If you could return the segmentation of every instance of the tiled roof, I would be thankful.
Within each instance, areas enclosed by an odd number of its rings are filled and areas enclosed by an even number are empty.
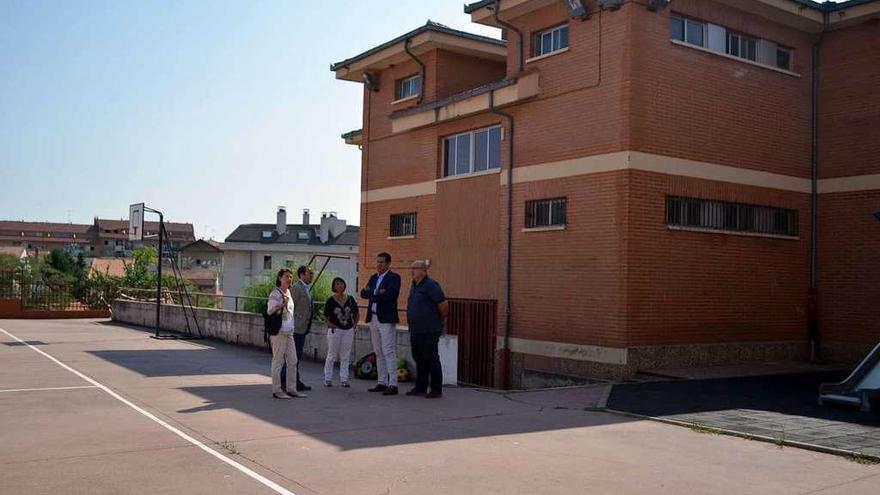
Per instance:
[[[90,265],[91,270],[97,272],[114,276],[121,277],[125,275],[125,265],[131,261],[123,258],[91,258]]]
[[[359,226],[347,226],[346,231],[334,239],[330,239],[326,244],[322,244],[316,234],[317,225],[288,224],[286,233],[279,236],[275,230],[276,224],[245,224],[239,226],[226,238],[224,242],[251,242],[285,244],[330,245],[359,245]],[[298,234],[302,232],[308,233],[309,239],[300,239]],[[271,232],[273,237],[263,238],[263,232]]]
[[[0,232],[7,231],[15,231],[19,232],[24,231],[62,233],[69,233],[86,234],[92,227],[92,225],[65,223],[41,222],[9,221],[0,221]]]
[[[412,37],[427,31],[432,31],[497,45],[502,46],[506,46],[506,41],[475,34],[450,28],[444,25],[429,20],[425,25],[419,27],[392,40],[377,46],[348,59],[332,64],[331,65],[331,71],[336,71],[380,51],[391,47]]]
[[[847,8],[880,0],[850,0],[842,2],[832,2],[828,1],[821,3],[810,0],[788,0],[795,3],[823,12],[833,12],[843,10]],[[483,0],[464,5],[464,12],[468,14],[485,7],[494,4],[496,0]]]

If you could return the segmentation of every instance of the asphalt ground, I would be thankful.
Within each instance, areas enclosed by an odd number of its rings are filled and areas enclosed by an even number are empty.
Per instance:
[[[880,467],[860,464],[835,456],[723,436],[591,410],[609,393],[606,385],[519,394],[451,387],[439,401],[401,396],[383,397],[365,392],[373,384],[355,379],[352,389],[316,387],[307,399],[283,401],[271,399],[268,371],[269,355],[263,351],[208,341],[153,340],[147,332],[98,320],[0,320],[0,494],[232,494],[391,493],[450,494],[570,493],[659,494],[807,493],[880,494]],[[320,386],[321,364],[303,363],[305,382]]]

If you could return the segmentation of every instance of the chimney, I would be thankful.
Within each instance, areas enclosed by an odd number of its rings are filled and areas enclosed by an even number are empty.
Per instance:
[[[287,229],[286,208],[285,206],[279,206],[277,210],[276,219],[276,231],[278,235],[282,235],[286,233]]]
[[[310,223],[309,209],[303,209],[302,224],[307,226],[311,224]]]
[[[347,222],[338,218],[336,212],[326,212],[322,214],[319,232],[320,241],[325,244],[329,241],[331,237],[334,239],[346,231]]]

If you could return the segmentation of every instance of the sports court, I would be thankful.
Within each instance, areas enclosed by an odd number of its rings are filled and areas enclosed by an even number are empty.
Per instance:
[[[105,320],[0,320],[0,491],[4,494],[187,494],[440,493],[671,493],[877,494],[880,489],[880,468],[828,455],[689,430],[590,410],[602,400],[605,386],[510,394],[461,388],[448,390],[444,399],[433,401],[407,397],[377,397],[365,391],[371,384],[356,379],[351,389],[315,387],[307,400],[277,401],[270,397],[267,373],[269,356],[262,351],[207,341],[151,340],[145,330],[115,325]],[[304,363],[305,382],[319,385],[319,364]]]

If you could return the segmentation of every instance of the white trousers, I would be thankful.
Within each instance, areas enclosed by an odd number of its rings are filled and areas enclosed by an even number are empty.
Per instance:
[[[326,336],[327,340],[327,355],[325,360],[324,373],[324,378],[325,382],[332,381],[334,363],[338,359],[340,363],[340,378],[342,382],[349,382],[349,377],[350,361],[354,335],[354,329],[338,329],[328,328]]]
[[[397,354],[396,327],[395,323],[380,323],[374,314],[370,324],[372,346],[376,355],[378,380],[377,384],[398,387],[397,362]]]
[[[271,372],[272,380],[273,393],[282,393],[281,372],[284,364],[287,363],[286,384],[286,389],[291,392],[296,391],[297,363],[297,359],[293,334],[285,332],[280,332],[276,335],[270,335],[270,342],[272,350]]]

